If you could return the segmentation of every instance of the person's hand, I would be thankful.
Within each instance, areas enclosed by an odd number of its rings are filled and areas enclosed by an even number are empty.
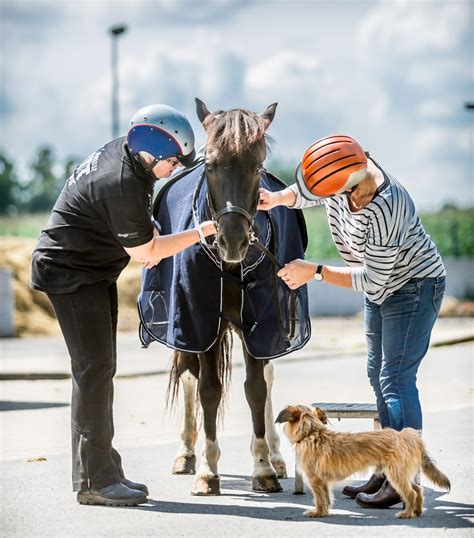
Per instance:
[[[215,225],[213,221],[209,220],[210,221],[206,221],[202,222],[200,226],[204,236],[206,237],[210,235],[216,234],[217,232]]]
[[[257,210],[269,210],[278,205],[279,205],[279,192],[272,192],[264,188],[259,188],[259,201],[257,206]]]
[[[308,282],[313,278],[317,265],[311,262],[300,259],[296,259],[289,263],[279,270],[277,274],[287,285],[291,289],[296,289]]]

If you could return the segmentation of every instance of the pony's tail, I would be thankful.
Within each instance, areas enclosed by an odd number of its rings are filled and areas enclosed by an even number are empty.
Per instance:
[[[178,397],[179,391],[180,377],[181,373],[179,370],[179,352],[175,351],[172,356],[171,361],[170,373],[168,383],[166,394],[166,407],[168,410],[172,410],[176,403]]]
[[[220,342],[219,347],[217,365],[217,371],[219,380],[222,386],[222,394],[218,412],[218,419],[219,423],[222,423],[224,413],[228,400],[228,396],[231,382],[232,364],[233,335],[231,330],[227,329],[224,333]]]
[[[447,476],[438,469],[434,463],[434,462],[423,448],[422,459],[422,468],[423,472],[431,482],[440,487],[444,489],[449,491],[451,487],[450,481]]]
[[[217,365],[216,363],[218,378],[222,387],[222,394],[218,412],[219,421],[222,421],[229,391],[231,379],[232,365],[232,355],[233,339],[231,329],[225,331],[220,341],[217,356]],[[175,351],[171,359],[170,374],[166,394],[166,408],[172,411],[177,401],[179,393],[180,377],[182,372],[179,366],[179,352]],[[198,387],[196,387],[196,403],[199,403],[199,398]]]

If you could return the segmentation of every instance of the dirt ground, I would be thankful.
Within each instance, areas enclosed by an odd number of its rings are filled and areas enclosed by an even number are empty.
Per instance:
[[[25,336],[56,335],[60,333],[51,304],[44,293],[32,290],[29,286],[30,274],[31,253],[35,245],[35,240],[13,237],[0,237],[0,266],[8,266],[12,268],[14,279],[13,283],[16,308],[15,316],[17,336]],[[136,299],[140,289],[141,264],[131,261],[118,280],[119,298],[119,331],[136,331],[139,322],[136,306]],[[452,316],[461,317],[474,315],[474,301],[460,301],[452,297],[445,297],[440,316]]]

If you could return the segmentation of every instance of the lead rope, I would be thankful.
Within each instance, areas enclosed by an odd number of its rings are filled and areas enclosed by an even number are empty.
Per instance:
[[[278,304],[278,296],[276,276],[276,272],[283,267],[278,261],[272,252],[264,245],[260,241],[256,235],[254,230],[252,227],[250,234],[250,244],[257,248],[271,261],[274,266],[274,270],[273,281],[274,291],[277,303],[276,310],[277,312],[278,322],[286,339],[290,340],[295,337],[296,327],[296,290],[290,290],[289,310],[290,328],[289,334],[286,332],[281,321],[280,310]],[[272,225],[272,233],[274,231]]]

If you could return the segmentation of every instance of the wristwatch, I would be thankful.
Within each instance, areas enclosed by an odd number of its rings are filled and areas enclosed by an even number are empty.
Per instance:
[[[323,280],[323,276],[322,271],[324,266],[320,264],[318,264],[314,274],[313,277],[314,279],[318,281],[322,281]]]

